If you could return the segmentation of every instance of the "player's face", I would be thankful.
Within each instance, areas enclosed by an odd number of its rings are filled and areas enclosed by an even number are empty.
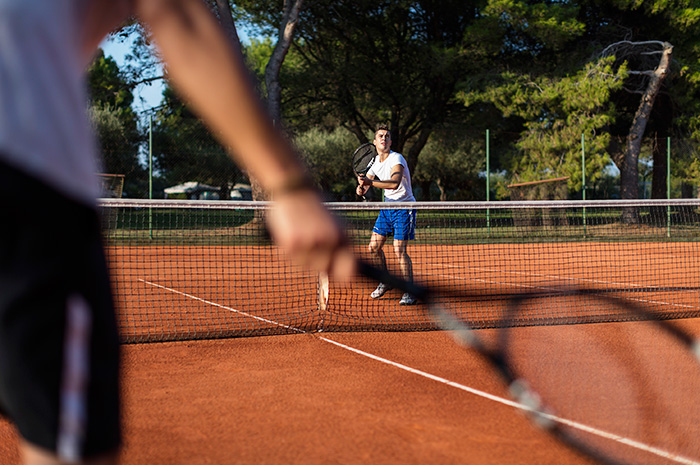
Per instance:
[[[389,150],[391,146],[391,136],[389,131],[385,130],[378,130],[375,134],[374,144],[379,152],[385,152]]]

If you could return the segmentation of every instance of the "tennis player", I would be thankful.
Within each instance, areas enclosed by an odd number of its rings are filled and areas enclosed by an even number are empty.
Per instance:
[[[373,142],[377,151],[377,156],[366,176],[358,176],[357,195],[364,196],[370,187],[384,189],[384,202],[416,202],[412,190],[410,173],[406,161],[402,155],[391,150],[391,134],[387,124],[378,124]],[[416,210],[392,209],[382,209],[379,214],[374,226],[368,249],[386,271],[387,267],[386,257],[383,248],[388,236],[393,235],[394,252],[398,261],[403,278],[408,281],[413,281],[413,268],[411,259],[407,252],[408,241],[415,239],[415,232]],[[371,297],[376,299],[382,297],[391,287],[381,282],[376,289],[371,293]],[[412,305],[416,303],[416,298],[408,293],[404,293],[399,302],[402,305]]]
[[[232,44],[202,0],[0,0],[0,208],[3,225],[0,229],[0,412],[15,422],[21,437],[20,452],[24,464],[116,463],[120,441],[119,341],[96,209],[100,188],[95,175],[100,169],[86,114],[85,70],[99,44],[107,34],[134,14],[151,32],[163,56],[173,85],[232,151],[235,160],[271,193],[276,205],[269,215],[269,226],[274,238],[299,262],[346,280],[355,271],[355,261],[337,224],[323,207],[299,160],[281,134],[275,131],[251,85],[238,44]]]

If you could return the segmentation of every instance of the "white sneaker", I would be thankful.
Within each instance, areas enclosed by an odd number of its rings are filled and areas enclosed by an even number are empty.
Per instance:
[[[415,297],[408,293],[404,293],[399,303],[401,305],[413,305],[415,304],[417,300]]]
[[[380,283],[375,290],[371,293],[371,297],[375,299],[382,297],[387,291],[391,290],[391,287],[383,283]]]

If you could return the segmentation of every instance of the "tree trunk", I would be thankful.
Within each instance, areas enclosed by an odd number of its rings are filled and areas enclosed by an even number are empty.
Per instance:
[[[281,99],[281,93],[282,89],[279,80],[280,73],[282,65],[292,43],[300,11],[303,5],[303,0],[284,0],[284,11],[279,30],[278,39],[268,63],[265,69],[265,81],[268,95],[267,99],[268,111],[275,124],[279,126],[282,120]]]
[[[235,47],[240,49],[241,46],[240,41],[231,13],[230,6],[228,0],[213,0],[216,8],[216,12],[223,29],[230,38]]]
[[[670,43],[664,43],[662,55],[658,66],[654,72],[650,73],[650,79],[634,118],[627,138],[621,172],[621,199],[638,199],[638,160],[641,149],[642,140],[654,102],[663,81],[669,70],[673,47]],[[639,211],[634,208],[625,208],[622,214],[622,221],[628,224],[639,223]]]
[[[651,198],[656,199],[667,199],[667,172],[668,164],[665,140],[659,137],[658,132],[655,136],[655,140],[653,146],[653,161],[652,184],[652,189]]]
[[[278,40],[265,70],[265,81],[268,93],[267,106],[268,113],[276,126],[280,126],[282,118],[281,103],[281,86],[279,82],[279,75],[285,57],[291,45],[299,14],[304,0],[284,0],[284,13],[280,26]],[[230,36],[235,46],[241,48],[240,43],[232,16],[228,0],[214,0],[219,14],[219,19],[224,29]],[[256,179],[250,177],[253,200],[258,201],[268,200],[267,195]]]

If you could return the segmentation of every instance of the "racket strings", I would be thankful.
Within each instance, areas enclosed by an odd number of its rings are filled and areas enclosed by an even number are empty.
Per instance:
[[[700,463],[700,373],[700,366],[690,347],[660,322],[631,315],[628,322],[509,328],[500,348],[514,376],[525,379],[544,402],[537,409],[550,409],[558,417],[589,427],[591,431],[561,423],[556,428],[567,440],[580,448],[609,458],[611,463],[674,463],[677,457],[680,463]],[[593,295],[576,295],[579,305],[595,306],[610,305],[610,301]],[[561,305],[570,295],[549,299],[548,305]],[[509,316],[514,317],[525,305]]]
[[[352,161],[353,171],[358,175],[365,175],[371,167],[377,155],[376,149],[374,145],[369,143],[363,145],[357,149],[353,155]]]

